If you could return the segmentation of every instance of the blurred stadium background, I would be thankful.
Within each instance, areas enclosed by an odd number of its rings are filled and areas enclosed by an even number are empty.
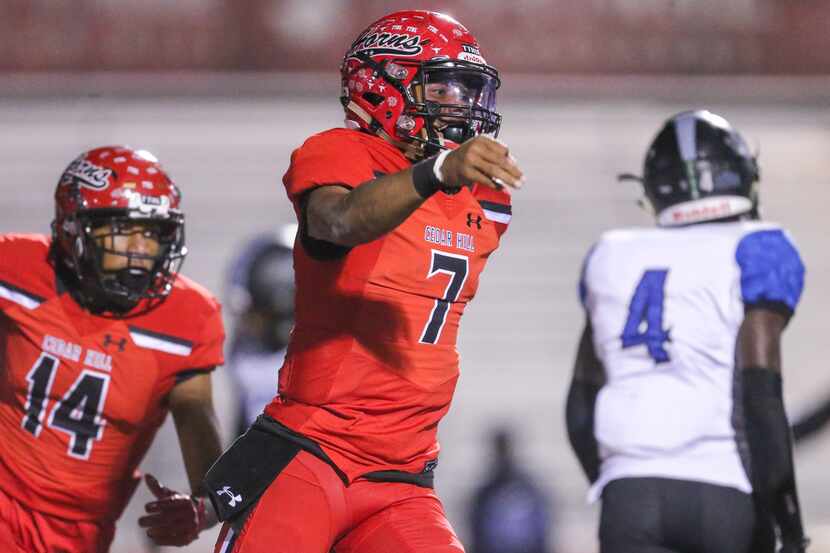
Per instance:
[[[415,7],[444,11],[457,17],[478,36],[487,60],[502,71],[503,138],[524,166],[529,186],[515,195],[512,227],[486,273],[478,297],[468,310],[461,338],[462,378],[454,405],[441,430],[443,449],[437,484],[453,524],[465,537],[467,498],[488,468],[486,437],[495,424],[514,428],[521,460],[555,499],[554,541],[560,553],[586,553],[595,550],[596,508],[584,505],[585,483],[567,444],[563,418],[564,399],[582,316],[575,294],[581,258],[601,231],[619,225],[651,225],[651,219],[636,206],[637,190],[614,181],[618,171],[639,170],[645,148],[666,116],[687,108],[706,107],[726,116],[761,150],[762,201],[765,217],[786,224],[800,247],[808,269],[807,291],[785,338],[786,400],[793,415],[830,396],[830,376],[822,347],[830,304],[830,263],[827,215],[830,138],[830,4],[825,0],[521,0],[393,1],[371,0],[73,0],[0,0],[0,231],[48,232],[54,184],[63,167],[81,151],[106,143],[127,143],[156,153],[183,189],[190,254],[183,270],[221,296],[229,258],[248,237],[294,219],[279,182],[291,152],[308,134],[340,124],[338,65],[345,48],[370,21],[393,9]],[[829,431],[797,451],[798,480],[814,553],[830,552],[830,435]],[[177,488],[187,486],[173,429],[166,425],[142,467]],[[135,521],[148,493],[142,488],[121,520],[113,553],[137,553],[145,549]],[[216,375],[216,402],[228,441],[234,400],[221,370]],[[184,550],[210,551],[215,531]]]

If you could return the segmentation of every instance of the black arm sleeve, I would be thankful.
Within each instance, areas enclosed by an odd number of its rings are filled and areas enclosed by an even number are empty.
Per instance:
[[[600,386],[582,381],[573,380],[567,397],[566,412],[566,421],[569,440],[586,476],[591,483],[595,482],[599,475],[600,464],[598,446],[594,433],[594,412],[596,401]]]
[[[799,544],[805,539],[796,487],[792,450],[792,442],[789,425],[783,403],[781,376],[772,370],[754,367],[741,370],[740,376],[743,389],[743,406],[746,437],[750,455],[750,476],[756,500],[764,511],[771,513],[780,532],[780,539],[785,544]]]

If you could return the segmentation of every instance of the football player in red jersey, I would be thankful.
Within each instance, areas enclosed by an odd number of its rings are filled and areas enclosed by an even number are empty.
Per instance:
[[[152,154],[123,147],[102,147],[84,153],[68,166],[57,185],[53,236],[0,234],[0,447],[0,552],[104,552],[109,549],[117,520],[139,482],[136,469],[169,410],[173,414],[188,475],[194,490],[221,450],[211,398],[211,370],[222,362],[223,330],[219,304],[204,288],[177,273],[186,252],[179,192]],[[172,492],[148,475],[147,484],[158,499],[146,506],[150,514],[140,521],[158,544],[181,545],[193,540],[210,519],[205,498]]]
[[[494,139],[502,120],[494,108],[499,73],[486,63],[472,34],[452,17],[425,11],[400,11],[382,18],[362,33],[349,49],[341,67],[346,126],[315,134],[294,152],[283,181],[300,223],[294,254],[296,281],[295,325],[280,374],[278,394],[262,415],[207,473],[206,486],[224,524],[215,552],[324,553],[459,552],[463,550],[431,485],[438,454],[437,424],[448,410],[458,376],[457,332],[463,309],[475,294],[481,271],[506,229],[511,216],[510,191],[523,185],[523,174],[504,144]]]

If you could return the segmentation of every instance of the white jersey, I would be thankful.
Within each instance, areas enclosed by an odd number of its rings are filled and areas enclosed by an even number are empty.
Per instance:
[[[275,352],[267,351],[243,351],[233,352],[227,362],[228,372],[238,388],[241,413],[243,419],[242,423],[245,428],[251,425],[258,416],[263,413],[264,409],[273,399],[277,389],[278,369],[282,366],[286,353],[286,348]]]
[[[607,482],[624,477],[662,477],[705,482],[731,487],[750,494],[752,489],[737,446],[742,437],[733,421],[734,368],[736,338],[747,305],[762,305],[794,311],[803,287],[804,268],[794,246],[778,225],[754,222],[696,224],[688,227],[617,230],[606,233],[587,255],[579,290],[593,329],[594,348],[605,369],[608,381],[598,395],[595,411],[595,435],[600,446],[601,472],[588,497],[596,501]]]

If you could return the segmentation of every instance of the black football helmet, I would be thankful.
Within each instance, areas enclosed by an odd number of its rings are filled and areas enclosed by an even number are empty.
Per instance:
[[[292,247],[296,228],[292,225],[281,229],[280,236],[262,235],[250,241],[230,267],[227,295],[227,304],[230,312],[238,317],[258,322],[237,330],[245,334],[244,340],[256,342],[262,347],[275,351],[284,347],[294,322],[294,299],[295,289]],[[237,334],[236,339],[243,338]]]
[[[652,207],[660,226],[672,226],[739,217],[758,218],[757,184],[759,180],[759,171],[756,159],[739,133],[722,117],[706,110],[694,110],[680,113],[668,119],[649,147],[644,163],[643,175],[641,180],[646,198]],[[633,178],[630,174],[620,178]]]

